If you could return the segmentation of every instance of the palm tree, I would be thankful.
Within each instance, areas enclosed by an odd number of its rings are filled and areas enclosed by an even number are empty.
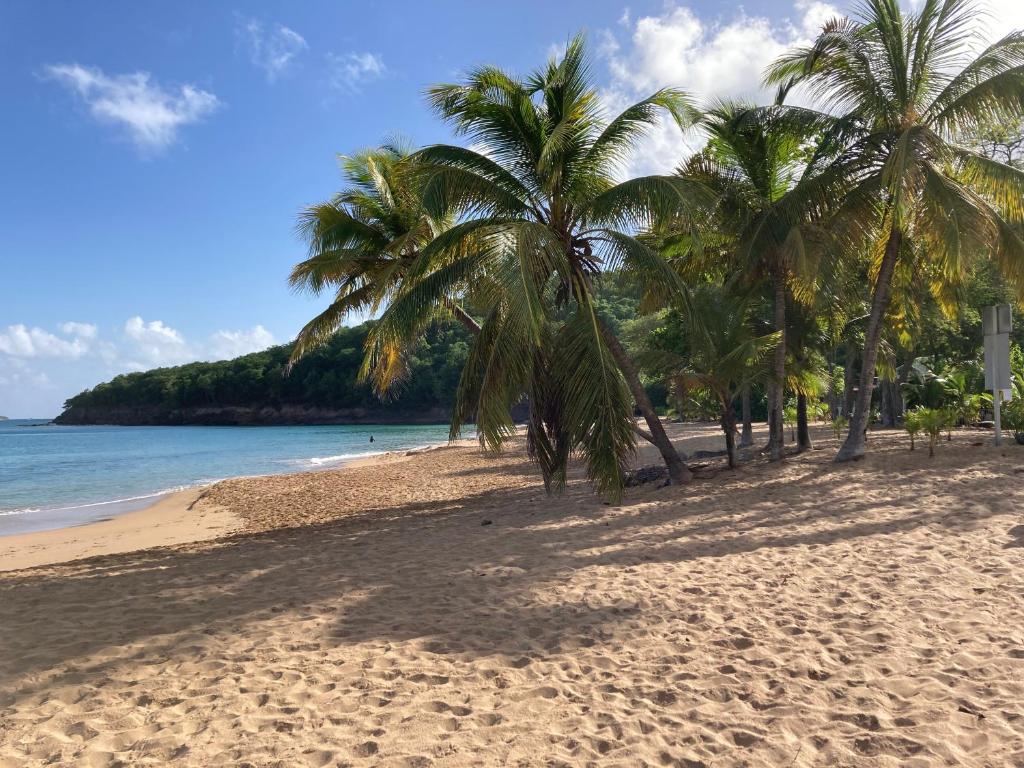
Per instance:
[[[779,85],[781,98],[793,87],[803,84],[833,118],[834,135],[844,140],[848,167],[857,184],[847,196],[848,220],[868,230],[877,244],[872,264],[873,288],[854,414],[837,462],[863,456],[878,351],[897,264],[919,246],[943,273],[961,274],[976,257],[992,257],[1018,286],[1024,285],[1024,240],[1015,224],[1024,212],[1024,172],[974,151],[968,143],[975,128],[996,121],[1016,121],[1024,114],[1024,34],[1015,31],[977,53],[974,27],[981,8],[970,0],[925,0],[917,13],[904,13],[897,0],[863,0],[858,19],[837,19],[827,23],[814,44],[784,55],[768,69],[765,82]]]
[[[428,90],[430,105],[472,144],[472,148],[436,144],[412,156],[420,169],[427,210],[459,210],[462,220],[424,248],[420,285],[391,304],[371,334],[372,355],[379,356],[420,322],[421,310],[457,285],[471,282],[489,310],[464,372],[452,430],[455,435],[464,421],[474,416],[483,444],[498,449],[512,432],[507,408],[525,394],[530,404],[529,444],[551,489],[563,483],[568,453],[580,450],[599,489],[615,497],[621,490],[621,468],[634,446],[633,401],[646,420],[647,431],[637,430],[659,448],[673,483],[684,483],[691,475],[667,435],[643,387],[634,364],[595,307],[593,279],[604,270],[622,269],[644,278],[652,288],[670,292],[683,289],[679,276],[649,247],[631,234],[658,217],[675,216],[708,201],[700,185],[676,177],[650,176],[615,184],[615,176],[637,140],[664,112],[684,127],[697,117],[685,94],[675,89],[662,89],[605,123],[589,70],[581,36],[569,41],[564,57],[521,79],[493,67],[477,68],[460,84],[438,85]]]
[[[753,303],[750,294],[737,293],[735,285],[724,287],[705,283],[693,292],[688,312],[682,314],[687,333],[684,354],[677,351],[648,350],[642,359],[646,366],[669,374],[672,379],[690,391],[710,393],[718,405],[720,422],[725,438],[729,467],[736,468],[736,401],[744,390],[765,380],[772,373],[766,361],[780,341],[780,334],[776,332],[758,336],[752,330],[751,316]],[[702,320],[698,325],[691,321],[697,316]]]
[[[774,348],[773,375],[768,382],[769,405],[769,450],[772,461],[784,458],[783,410],[786,354],[786,296],[792,292],[804,300],[814,294],[809,289],[816,256],[820,256],[825,236],[821,224],[830,199],[843,176],[828,166],[826,155],[810,152],[807,147],[821,127],[813,121],[793,120],[787,110],[723,102],[708,110],[700,124],[708,136],[707,148],[687,161],[678,171],[680,176],[708,186],[717,195],[716,215],[708,224],[726,239],[735,272],[745,275],[750,283],[767,281],[772,309],[772,325],[783,341]]]
[[[826,305],[837,298],[833,290],[823,290],[820,284],[812,305],[794,303],[787,312],[787,389],[795,393],[796,440],[799,453],[813,448],[809,427],[809,410],[814,400],[823,392],[824,376],[827,368],[823,351],[829,346],[828,324],[835,319],[834,307]]]
[[[449,211],[431,215],[423,206],[412,175],[411,148],[401,141],[390,141],[381,147],[338,158],[347,186],[330,201],[311,206],[300,214],[298,229],[309,248],[309,257],[294,266],[289,280],[293,288],[319,295],[328,289],[335,293],[331,304],[302,328],[296,339],[289,365],[325,343],[349,316],[377,312],[409,286],[405,283],[424,246],[453,224]],[[479,333],[479,325],[457,300],[457,292],[441,297],[440,308],[461,322],[472,334]],[[399,367],[402,355],[396,355],[392,362]]]

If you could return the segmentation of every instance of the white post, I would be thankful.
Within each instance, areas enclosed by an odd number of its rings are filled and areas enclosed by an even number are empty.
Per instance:
[[[994,429],[994,445],[999,446],[1002,444],[1000,402],[1002,398],[1002,389],[995,389],[993,393]]]
[[[1012,312],[1009,304],[982,308],[982,321],[984,344],[985,388],[993,391],[994,445],[1002,445],[1001,412],[1000,414],[1003,391],[1010,391],[1011,383],[1009,335],[1012,329]]]

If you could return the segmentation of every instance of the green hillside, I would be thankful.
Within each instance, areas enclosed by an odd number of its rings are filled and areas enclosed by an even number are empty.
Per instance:
[[[317,410],[315,421],[332,421],[331,411],[343,422],[347,413],[361,419],[422,416],[428,420],[443,420],[451,404],[468,348],[467,332],[455,326],[433,328],[418,344],[409,361],[411,376],[388,401],[381,401],[367,384],[356,382],[369,323],[340,330],[326,346],[300,361],[288,376],[284,374],[292,345],[282,345],[227,361],[201,362],[122,375],[66,400],[64,413],[56,420],[61,423],[174,423],[301,422],[303,410]],[[273,412],[288,414],[277,418]],[[246,409],[254,415],[246,418]]]

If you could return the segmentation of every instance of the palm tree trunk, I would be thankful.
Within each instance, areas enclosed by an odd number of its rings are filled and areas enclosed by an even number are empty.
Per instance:
[[[601,321],[601,331],[603,339],[624,376],[638,408],[646,421],[652,443],[658,448],[667,467],[671,485],[681,485],[692,479],[692,474],[669,439],[659,418],[656,414],[633,362],[607,324]]]
[[[848,435],[836,458],[837,462],[854,460],[864,457],[866,437],[877,357],[885,315],[889,302],[892,278],[902,243],[903,232],[894,225],[890,232],[874,289],[871,308],[865,335],[865,344],[861,362],[860,381]]]
[[[776,270],[773,276],[774,302],[774,329],[781,334],[773,357],[773,380],[769,389],[768,417],[769,435],[769,460],[776,461],[784,459],[784,428],[783,409],[785,382],[785,358],[786,354],[785,339],[785,280],[781,270]]]
[[[725,436],[728,464],[731,469],[735,469],[737,465],[736,459],[735,430],[735,415],[733,409],[732,403],[726,403],[722,407],[721,425]]]
[[[470,315],[456,302],[449,298],[445,298],[444,303],[446,307],[457,320],[474,336],[480,333],[481,328],[474,318]]]
[[[752,434],[751,392],[749,386],[745,386],[742,391],[741,398],[742,426],[742,432],[739,447],[743,448],[752,446],[754,442]]]
[[[809,432],[808,415],[808,403],[806,394],[798,393],[797,398],[797,434],[798,450],[802,452],[812,448],[812,444]]]

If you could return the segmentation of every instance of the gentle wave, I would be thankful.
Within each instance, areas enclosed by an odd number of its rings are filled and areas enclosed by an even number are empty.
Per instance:
[[[40,508],[25,508],[9,510],[0,510],[0,517],[45,512],[43,513],[61,512],[141,501],[157,498],[193,488],[218,482],[223,478],[217,479],[206,479],[187,484],[168,488],[151,493],[135,496],[89,503],[80,503],[62,507]]]
[[[327,464],[337,463],[358,458],[366,458],[383,455],[385,451],[378,451],[374,452],[366,452],[350,453],[321,457],[313,457],[303,461],[312,466],[321,466]]]
[[[43,511],[38,508],[23,508],[21,509],[14,509],[12,510],[0,511],[0,517],[27,514]]]
[[[307,459],[289,460],[289,463],[300,464],[307,464],[311,466],[320,466],[342,462],[355,459],[370,458],[385,455],[389,453],[406,453],[431,449],[445,444],[424,444],[403,449],[392,451],[384,451],[358,452],[319,457],[314,457]]]

